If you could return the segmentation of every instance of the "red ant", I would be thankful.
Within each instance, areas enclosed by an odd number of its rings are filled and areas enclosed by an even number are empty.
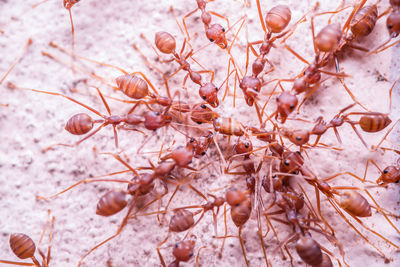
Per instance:
[[[125,115],[112,115],[109,107],[105,99],[99,89],[95,87],[102,101],[108,112],[109,116],[103,115],[96,110],[68,96],[59,93],[43,91],[35,89],[23,88],[19,88],[30,90],[36,92],[59,96],[63,97],[82,106],[96,114],[102,118],[101,120],[94,120],[88,115],[84,113],[80,113],[73,116],[69,119],[65,127],[66,130],[72,134],[77,135],[82,135],[87,133],[92,130],[95,123],[102,123],[99,127],[83,138],[72,145],[66,144],[55,144],[58,145],[73,147],[77,145],[91,137],[99,131],[105,126],[112,125],[114,131],[115,145],[118,149],[118,139],[116,126],[122,123],[134,126],[143,123],[146,129],[151,130],[156,130],[169,124],[172,120],[171,116],[167,114],[169,107],[161,114],[160,112],[148,111],[143,117],[131,113],[132,111]],[[144,134],[143,132],[137,129],[127,128],[126,129],[138,131]],[[45,149],[45,151],[53,147],[54,145]]]

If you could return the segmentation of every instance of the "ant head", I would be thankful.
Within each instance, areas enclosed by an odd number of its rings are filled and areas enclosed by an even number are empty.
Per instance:
[[[190,260],[190,258],[194,255],[193,251],[195,244],[196,240],[195,238],[191,239],[193,238],[186,240],[178,242],[175,246],[173,250],[173,254],[174,256],[178,262],[181,261],[185,262]]]
[[[291,12],[289,7],[285,5],[278,5],[274,7],[267,13],[267,14],[265,18],[266,25],[269,31],[273,33],[279,33],[283,31],[289,23],[291,19]]]
[[[251,76],[245,76],[242,80],[239,86],[243,91],[246,99],[247,105],[252,106],[254,102],[254,100],[257,96],[261,89],[261,82],[258,78]]]
[[[388,17],[386,23],[387,28],[391,37],[393,38],[398,36],[400,33],[400,11],[393,11]]]
[[[155,35],[155,44],[159,51],[163,52],[161,53],[169,54],[174,53],[176,48],[176,43],[175,39],[172,35],[167,32],[160,31],[162,32],[157,32]]]
[[[247,136],[243,135],[244,136],[239,137],[235,146],[235,152],[238,154],[242,154],[251,152],[253,149],[253,148],[252,144],[250,140]]]
[[[378,179],[376,182],[379,184],[382,183],[394,183],[398,182],[400,175],[400,173],[398,169],[394,166],[388,166],[383,170],[382,174]]]
[[[282,92],[280,96],[277,99],[277,110],[282,119],[282,120],[287,118],[290,114],[292,112],[293,112],[298,103],[297,97],[287,92]]]
[[[207,28],[206,33],[207,38],[212,42],[214,42],[220,47],[223,49],[226,49],[227,45],[227,41],[225,35],[225,29],[219,24],[212,24]]]
[[[200,87],[199,92],[200,97],[213,107],[215,108],[216,107],[219,105],[218,96],[217,98],[218,88],[214,84],[210,82],[211,83],[207,83]]]
[[[299,146],[306,144],[309,140],[310,135],[309,131],[299,129],[301,130],[296,130],[292,131],[289,137],[289,140],[293,143]]]

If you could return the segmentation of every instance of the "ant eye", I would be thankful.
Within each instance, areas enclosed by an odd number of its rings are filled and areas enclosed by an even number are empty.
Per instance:
[[[202,96],[202,97],[205,101],[207,99],[205,95]]]
[[[157,116],[159,116],[161,114],[158,112],[153,113]]]
[[[226,29],[222,28],[222,32],[225,32],[225,30]]]
[[[388,29],[392,29],[393,27],[393,25],[388,25]]]
[[[200,125],[201,124],[203,123],[201,122],[197,121],[199,122],[195,122]]]
[[[306,75],[306,71],[304,71],[303,73],[304,77]]]
[[[205,151],[204,151],[200,154],[204,156],[206,153]]]
[[[245,147],[248,148],[249,147],[249,143],[245,143]]]
[[[389,171],[385,169],[383,172],[385,174],[389,173],[387,172]]]
[[[214,40],[212,38],[208,39],[212,42],[214,42]]]
[[[215,90],[218,91],[218,89],[219,88],[215,87]]]
[[[193,143],[195,141],[194,138],[191,138],[190,141],[190,143]]]
[[[287,166],[289,166],[290,162],[289,160],[285,160],[284,164]]]
[[[206,109],[206,106],[203,104],[202,103],[201,108]]]
[[[295,105],[293,104],[291,104],[290,107],[290,109],[294,109]]]
[[[175,246],[177,249],[179,247],[179,243],[176,243]]]
[[[296,140],[301,141],[302,140],[301,136],[297,136],[296,139]]]
[[[193,255],[193,252],[190,252],[190,257],[194,256]]]
[[[276,178],[276,175],[272,175],[272,178]]]
[[[398,180],[394,183],[399,183],[400,181],[400,180]]]

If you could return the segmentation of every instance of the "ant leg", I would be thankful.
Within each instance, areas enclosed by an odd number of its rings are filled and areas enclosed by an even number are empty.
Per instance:
[[[337,207],[335,202],[333,202],[329,197],[328,200],[337,212],[345,221],[351,227],[355,230],[357,234],[361,236],[366,242],[376,249],[379,254],[384,258],[387,259],[386,255],[378,248],[373,244],[372,244],[370,240],[361,233],[346,217],[338,207]]]
[[[9,74],[19,62],[20,62],[27,51],[29,47],[32,43],[32,39],[30,37],[24,47],[23,52],[14,62],[8,70],[0,80],[0,85],[2,84],[5,79],[6,79]]]
[[[128,180],[112,179],[83,179],[78,182],[61,191],[53,195],[47,197],[36,195],[36,199],[39,200],[49,200],[53,199],[62,194],[70,190],[79,185],[84,184],[95,182],[112,182],[125,183],[129,184],[133,182]],[[112,175],[114,174],[106,174],[108,175],[103,175],[105,176]],[[127,171],[122,171],[125,172],[129,172]]]
[[[341,78],[337,77],[337,78],[341,83],[354,102],[361,106],[364,110],[369,111],[366,107],[359,102],[348,87],[347,86],[344,81],[343,78]]]
[[[366,143],[357,129],[354,125],[355,124],[350,123],[351,126],[361,141],[365,147],[369,150],[369,148],[367,144]]]
[[[0,260],[0,263],[15,265],[24,266],[40,266],[40,263],[28,263],[20,262],[10,261],[4,260]]]
[[[240,243],[242,250],[243,255],[246,263],[246,266],[249,267],[248,259],[247,258],[245,248],[244,246],[244,242],[241,236],[242,228],[242,226],[240,226],[238,231],[238,235],[239,237]]]
[[[74,33],[75,35],[73,20],[72,16],[71,7],[68,8],[69,15],[71,26],[71,50],[72,48],[71,55],[71,68],[74,73],[75,71],[73,67],[73,61],[75,61],[75,51],[74,53],[75,47],[75,38]]]
[[[390,213],[391,212],[384,211],[384,209],[380,207],[380,206],[377,202],[369,192],[367,189],[362,190],[369,196],[376,206],[376,208],[385,218],[388,222],[394,229],[396,232],[400,234],[400,232],[399,230],[388,217],[388,215],[395,215]],[[388,213],[390,214],[387,214]]]
[[[200,9],[198,8],[195,9],[184,16],[182,20],[186,35],[187,35],[187,36],[189,42],[191,38],[190,37],[187,27],[186,23],[186,19],[187,19],[192,15],[198,10]]]
[[[257,232],[259,237],[263,252],[264,257],[266,264],[267,267],[269,267],[269,264],[266,252],[265,246],[263,240],[262,227],[260,215],[260,210],[258,206],[257,208],[257,218],[258,230]]]
[[[332,226],[330,225],[322,214],[321,208],[320,195],[318,187],[316,185],[312,184],[312,186],[314,186],[316,194],[317,208],[318,213],[324,223],[330,230],[332,235],[334,236],[335,234],[335,232]],[[329,201],[329,198],[328,199]]]
[[[262,13],[261,7],[260,0],[256,0],[257,8],[260,22],[263,30],[266,36],[268,33],[265,23],[264,18],[264,17]]]
[[[106,243],[110,241],[119,235],[127,224],[128,222],[129,216],[135,206],[135,205],[137,198],[137,194],[132,201],[131,201],[129,209],[121,224],[118,229],[116,233],[100,243],[94,247],[88,252],[83,256],[81,258],[78,263],[78,266],[81,266],[82,263],[85,258],[95,250]]]
[[[382,138],[380,142],[379,142],[377,146],[374,146],[373,150],[375,150],[373,151],[377,150],[386,139],[386,138],[394,128],[396,125],[400,120],[399,118],[385,134]]]
[[[73,98],[66,95],[60,93],[44,91],[30,88],[20,87],[16,85],[15,86],[16,88],[24,90],[29,90],[35,92],[52,95],[59,96],[63,97],[84,107],[94,113],[101,117],[103,117],[103,115],[98,111],[92,108],[87,105],[83,104],[82,102],[78,101]]]
[[[218,253],[219,258],[222,258],[222,253],[224,246],[226,237],[225,239],[226,236],[227,238],[227,225],[226,210],[226,206],[227,206],[225,203],[224,208],[224,223],[225,227],[224,236],[221,247],[219,254]]]
[[[105,126],[106,126],[106,123],[102,123],[97,129],[93,131],[89,134],[83,138],[73,144],[69,144],[59,143],[51,145],[42,149],[43,154],[44,153],[48,151],[48,150],[52,150],[55,146],[59,146],[72,147],[70,148],[78,146],[79,144],[88,139],[94,135],[98,132]]]
[[[226,21],[227,23],[227,28],[231,28],[230,27],[229,19],[226,17],[220,14],[213,11],[208,11],[209,13],[218,17]]]
[[[373,161],[369,159],[367,162],[366,167],[363,178],[361,178],[358,176],[350,172],[342,172],[335,174],[334,175],[324,179],[321,179],[321,180],[326,182],[334,179],[339,176],[347,174],[355,178],[363,183],[366,182],[374,184],[376,184],[376,183],[372,181],[366,180],[366,175],[368,167],[368,165],[369,161]]]

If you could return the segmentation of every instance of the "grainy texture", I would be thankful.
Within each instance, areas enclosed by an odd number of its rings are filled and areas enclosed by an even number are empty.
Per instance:
[[[107,127],[93,137],[74,148],[60,147],[42,154],[42,149],[54,143],[73,143],[79,139],[64,130],[65,122],[74,114],[85,111],[82,107],[62,98],[15,89],[10,91],[5,85],[10,81],[20,86],[68,94],[106,114],[105,109],[93,88],[89,88],[82,82],[89,77],[78,71],[73,75],[70,68],[43,56],[42,51],[50,52],[69,64],[71,59],[48,45],[51,40],[70,50],[71,45],[71,31],[67,9],[62,8],[62,1],[49,1],[31,10],[26,0],[0,1],[0,27],[4,32],[0,37],[1,62],[0,73],[5,73],[29,37],[33,39],[33,44],[0,89],[1,103],[10,105],[0,108],[0,229],[0,259],[15,259],[8,245],[9,234],[17,232],[26,233],[37,243],[49,209],[56,218],[51,262],[52,266],[72,266],[92,247],[115,232],[126,211],[107,218],[95,215],[96,205],[100,197],[110,188],[125,188],[125,184],[95,183],[82,185],[48,202],[35,200],[35,195],[49,196],[84,178],[96,176],[124,169],[112,156],[96,154],[95,150],[104,152],[115,151],[111,127]],[[172,4],[179,19],[196,7],[196,1],[127,1],[83,0],[72,8],[75,27],[75,52],[80,55],[119,66],[128,71],[143,71],[165,96],[161,75],[147,68],[140,54],[131,47],[134,42],[153,62],[157,62],[154,53],[139,36],[141,32],[153,42],[156,31],[167,31],[176,37],[178,49],[184,40],[169,9]],[[116,266],[160,266],[155,247],[167,236],[168,224],[159,227],[154,215],[132,219],[119,237],[93,252],[85,261],[85,266],[105,266],[108,259]],[[391,71],[399,60],[391,48],[385,52],[365,58],[361,52],[348,50],[340,59],[340,67],[350,76],[344,80],[360,102],[373,111],[388,112],[388,90],[398,74]],[[309,152],[314,170],[323,178],[339,172],[350,171],[362,177],[367,158],[373,158],[382,168],[394,163],[396,159],[392,153],[368,153],[349,125],[340,128],[344,152],[318,149]],[[391,261],[388,265],[337,215],[323,196],[322,207],[324,215],[334,226],[346,252],[346,259],[350,266],[399,266],[399,259],[394,249],[370,234],[366,235],[387,254]],[[201,266],[243,266],[244,262],[238,238],[227,238],[222,259],[217,253],[222,241],[213,237],[212,215],[208,212],[193,232],[197,236],[195,254],[202,245],[200,260]],[[341,109],[353,102],[336,78],[327,79],[301,110],[301,117],[312,121],[322,114],[328,121]],[[232,24],[244,15],[248,16],[248,41],[261,40],[263,35],[254,0],[250,8],[243,8],[243,1],[220,0],[207,4],[207,9],[227,16]],[[279,45],[267,56],[277,69],[265,79],[294,77],[306,66]],[[219,87],[226,76],[228,56],[215,45],[209,45],[194,56],[201,64],[216,72],[215,84]],[[232,107],[232,97],[228,96],[216,111],[249,125],[259,126],[254,109],[247,106],[238,87],[236,107]],[[135,154],[144,137],[140,133],[119,131],[120,146],[130,157],[131,166],[145,166],[150,155],[154,163],[157,158],[155,154]],[[253,215],[243,228],[246,250],[251,266],[262,266],[264,262],[260,243],[256,234],[257,226]],[[193,184],[203,193],[228,185],[233,176],[222,174],[212,167],[207,167],[194,179]],[[314,60],[309,20],[299,26],[287,44],[310,61]],[[262,1],[264,15],[272,7],[278,4],[288,4],[292,12],[292,24],[313,6],[315,1],[289,1]],[[372,190],[379,204],[398,214],[399,186],[391,185],[386,189]],[[195,50],[208,43],[200,17],[199,11],[187,20],[192,45]],[[168,148],[174,139],[179,145],[185,142],[184,138],[171,130],[161,129],[155,138],[145,145],[142,151],[157,151],[163,141]],[[361,220],[398,244],[398,235],[374,209],[372,217]],[[367,37],[361,39],[363,47],[372,48],[388,37],[384,19],[379,20],[373,32]],[[277,250],[278,243],[270,232],[264,240],[272,266],[289,266],[289,261],[283,261]],[[173,201],[172,207],[203,204],[202,200],[184,185]],[[244,29],[232,53],[244,70],[246,37]],[[167,263],[173,262],[172,247],[183,235],[173,234],[161,251]],[[113,81],[121,72],[87,63],[99,75]],[[194,160],[193,166],[198,167],[212,159],[216,168],[219,164],[216,150],[213,146],[204,160]],[[189,101],[200,102],[197,85],[188,81]],[[172,90],[184,92],[181,87],[184,75],[181,71],[170,83]],[[371,134],[361,132],[368,144],[377,144],[384,132]],[[339,146],[332,130],[328,131],[321,139],[323,143]],[[108,99],[112,111],[122,114],[130,108]],[[123,98],[122,94],[114,91],[90,79],[88,83],[99,85],[105,94]],[[334,10],[337,4],[333,1],[321,1],[319,11]],[[155,64],[167,74],[177,70],[177,64]],[[334,183],[349,185],[360,185],[353,179],[346,175]],[[349,13],[348,9],[336,15],[332,21],[343,24]],[[316,17],[316,32],[326,25],[328,16]],[[304,266],[291,243],[290,247],[296,266]],[[376,169],[370,169],[367,179],[374,180],[380,175]],[[237,230],[227,213],[230,234],[237,235]],[[223,216],[218,216],[218,235],[223,233]],[[289,227],[277,224],[280,233],[290,233]],[[385,10],[389,3],[383,0],[378,11]],[[399,116],[396,108],[390,116],[394,122]],[[389,140],[397,143],[398,129]],[[261,92],[269,92],[273,86],[265,86]],[[226,147],[226,139],[219,137],[222,146]],[[217,21],[225,26],[225,21],[213,17],[213,21]],[[284,83],[285,90],[291,89],[291,83]],[[314,199],[313,190],[307,190],[309,197]],[[233,39],[232,33],[228,33],[228,42]],[[394,91],[394,102],[398,98],[398,92]],[[327,245],[338,257],[338,251]],[[223,196],[225,189],[215,193]],[[140,201],[139,206],[152,198]],[[187,265],[195,265],[193,258]],[[319,242],[324,239],[315,234]],[[157,209],[156,204],[148,211]],[[181,98],[188,98],[183,92]],[[313,124],[306,124],[309,130]],[[281,241],[287,234],[281,234]]]

